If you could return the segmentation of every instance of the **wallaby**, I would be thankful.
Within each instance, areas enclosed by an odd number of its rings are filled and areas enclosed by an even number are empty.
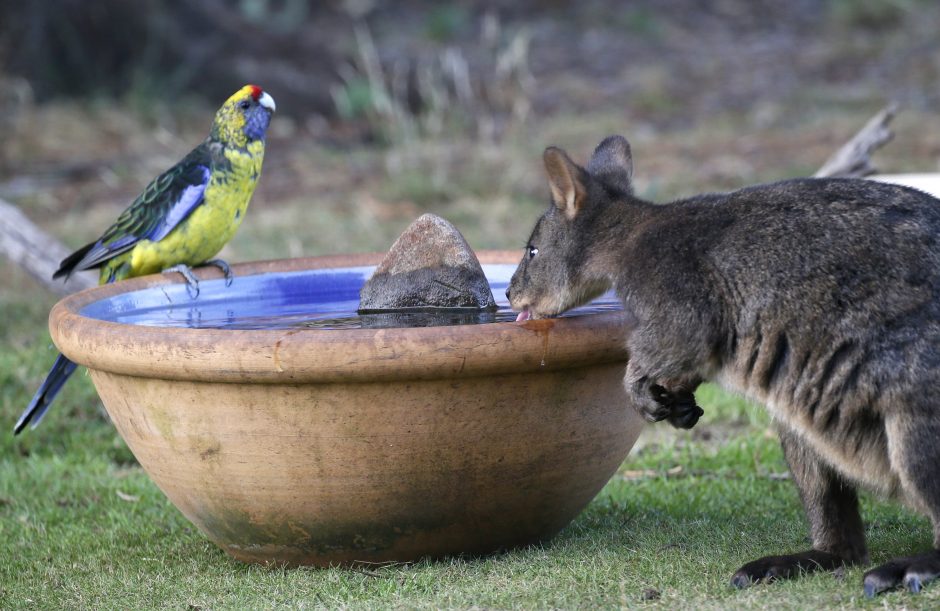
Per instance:
[[[691,428],[702,413],[691,394],[701,382],[709,379],[765,405],[779,425],[782,446],[811,528],[812,550],[762,558],[741,566],[731,580],[736,587],[869,561],[855,487],[860,484],[903,502],[932,519],[935,551],[897,559],[865,572],[863,583],[867,596],[904,584],[913,593],[940,574],[940,200],[910,188],[857,179],[796,179],[657,205],[637,199],[632,192],[632,156],[626,139],[613,135],[600,143],[585,169],[575,164],[562,149],[551,147],[543,155],[553,202],[537,223],[506,294],[521,320],[555,316],[613,288],[622,302],[631,331],[627,343],[629,358],[624,383],[630,403],[649,421],[669,420],[676,427]]]

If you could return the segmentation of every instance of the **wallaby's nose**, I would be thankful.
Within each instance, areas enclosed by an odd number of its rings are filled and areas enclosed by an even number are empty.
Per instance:
[[[506,297],[511,300],[510,294],[511,290],[508,286],[505,292]]]

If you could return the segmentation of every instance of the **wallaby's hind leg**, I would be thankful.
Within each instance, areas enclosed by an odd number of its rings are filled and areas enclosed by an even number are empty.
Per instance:
[[[892,466],[899,474],[905,495],[915,504],[925,511],[932,521],[934,533],[934,551],[908,557],[898,558],[866,572],[863,581],[866,594],[870,597],[882,591],[903,585],[913,592],[919,592],[922,586],[940,577],[940,477],[937,470],[940,465],[940,422],[935,414],[930,414],[930,408],[925,408],[925,413],[914,415],[902,413],[886,421]]]
[[[733,576],[731,582],[735,587],[742,588],[758,582],[795,577],[802,573],[820,570],[832,570],[842,565],[868,562],[863,525],[858,509],[856,490],[820,459],[818,455],[792,433],[781,430],[780,436],[785,456],[798,489],[810,526],[813,549],[798,553],[776,556],[768,556],[745,564]]]

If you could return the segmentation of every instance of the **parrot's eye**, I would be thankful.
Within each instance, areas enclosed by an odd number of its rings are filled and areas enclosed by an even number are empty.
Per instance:
[[[243,110],[246,110],[250,108],[250,104],[251,103],[246,100],[241,102],[240,102],[238,106]]]

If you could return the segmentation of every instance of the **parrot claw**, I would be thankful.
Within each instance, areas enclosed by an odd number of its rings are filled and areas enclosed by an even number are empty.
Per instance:
[[[178,272],[183,276],[187,284],[187,291],[192,299],[196,299],[198,296],[200,291],[199,286],[199,281],[192,272],[191,268],[184,264],[179,264],[165,269],[160,273],[167,273]]]
[[[234,279],[234,275],[228,263],[221,259],[213,259],[206,262],[205,265],[211,265],[219,268],[223,272],[225,279],[225,286],[230,287]]]

